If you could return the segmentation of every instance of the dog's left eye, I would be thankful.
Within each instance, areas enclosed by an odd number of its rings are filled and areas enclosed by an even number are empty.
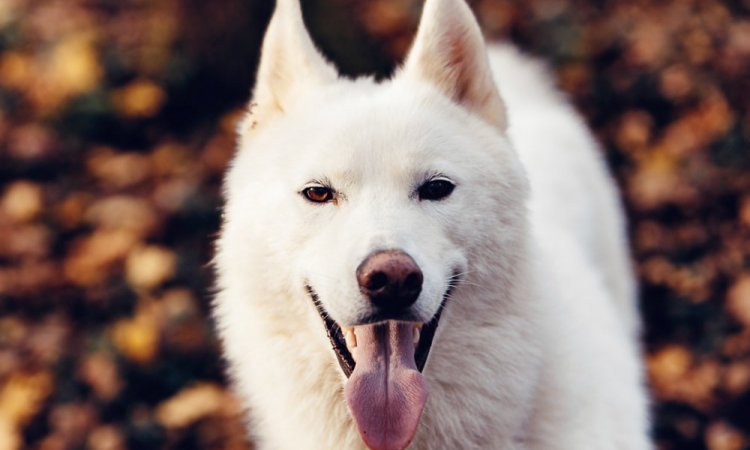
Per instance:
[[[327,187],[321,186],[311,186],[302,190],[303,196],[308,200],[315,203],[323,203],[331,201],[334,199],[334,193],[332,189]]]
[[[429,200],[434,201],[441,200],[447,197],[451,194],[455,187],[453,183],[445,179],[440,178],[428,181],[418,188],[419,200]]]

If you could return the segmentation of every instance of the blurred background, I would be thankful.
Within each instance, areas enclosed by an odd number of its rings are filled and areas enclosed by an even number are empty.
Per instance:
[[[229,393],[210,315],[212,242],[219,224],[221,176],[234,150],[234,125],[248,99],[261,38],[273,5],[267,0],[0,0],[0,449],[248,449],[237,402]],[[488,37],[509,39],[549,62],[561,85],[589,121],[622,188],[630,219],[629,230],[642,291],[648,376],[654,397],[654,433],[661,449],[750,449],[750,0],[706,0],[476,0],[471,2]],[[409,47],[422,5],[418,0],[305,0],[302,8],[319,47],[349,76],[371,71],[386,77]]]

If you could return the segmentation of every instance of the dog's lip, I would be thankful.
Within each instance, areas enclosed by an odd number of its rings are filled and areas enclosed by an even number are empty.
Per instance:
[[[323,306],[317,293],[309,283],[305,286],[315,306],[317,311],[324,323],[328,337],[339,364],[345,376],[349,378],[353,371],[356,363],[347,345],[345,336],[341,326],[333,320]],[[418,370],[422,372],[426,364],[432,345],[439,321],[446,304],[451,295],[458,280],[458,274],[454,273],[444,294],[440,305],[435,315],[427,323],[414,322],[415,328],[419,328],[419,336],[415,351],[415,362]],[[377,316],[373,316],[360,325],[379,323],[385,320]]]
[[[347,378],[350,376],[354,369],[355,363],[353,358],[347,347],[341,328],[338,323],[331,319],[321,302],[317,293],[310,284],[306,284],[306,288],[315,306],[318,313],[322,319],[325,325],[327,335],[331,343],[334,352],[341,368]]]

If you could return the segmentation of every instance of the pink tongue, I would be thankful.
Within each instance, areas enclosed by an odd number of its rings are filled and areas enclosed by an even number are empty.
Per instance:
[[[416,367],[414,356],[413,324],[389,321],[384,324],[354,327],[358,346],[352,350],[356,366],[345,387],[345,396],[350,410],[362,438],[368,447],[374,450],[404,450],[414,437],[427,396],[427,388],[423,377]]]

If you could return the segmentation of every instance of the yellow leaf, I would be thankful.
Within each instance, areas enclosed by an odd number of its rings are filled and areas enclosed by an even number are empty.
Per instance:
[[[114,327],[112,335],[113,341],[118,350],[127,358],[137,363],[144,364],[151,362],[155,357],[158,351],[159,336],[156,324],[154,320],[148,316],[144,315],[140,315],[133,319],[120,321]]]
[[[137,80],[132,82],[124,87],[117,90],[112,94],[112,98],[115,108],[119,115],[130,118],[145,118],[152,117],[157,114],[164,103],[166,99],[166,95],[160,86],[148,80]]]
[[[52,387],[52,378],[50,374],[45,372],[40,372],[31,374],[15,374],[10,377],[5,384],[4,388],[0,392],[0,416],[14,424],[19,425],[23,425],[35,415],[41,407],[44,399],[50,394]]]
[[[78,94],[89,90],[98,85],[103,73],[92,40],[89,36],[75,34],[60,42],[53,50],[48,63],[48,78],[54,81],[55,86],[68,96]]]
[[[0,56],[0,85],[10,88],[17,89],[23,89],[29,82],[32,78],[33,68],[33,62],[30,56],[16,52],[6,52]]]
[[[175,274],[177,260],[176,255],[168,249],[160,246],[146,246],[134,249],[129,255],[125,263],[125,270],[126,278],[131,286],[138,288],[147,289],[156,287],[171,278]]]

